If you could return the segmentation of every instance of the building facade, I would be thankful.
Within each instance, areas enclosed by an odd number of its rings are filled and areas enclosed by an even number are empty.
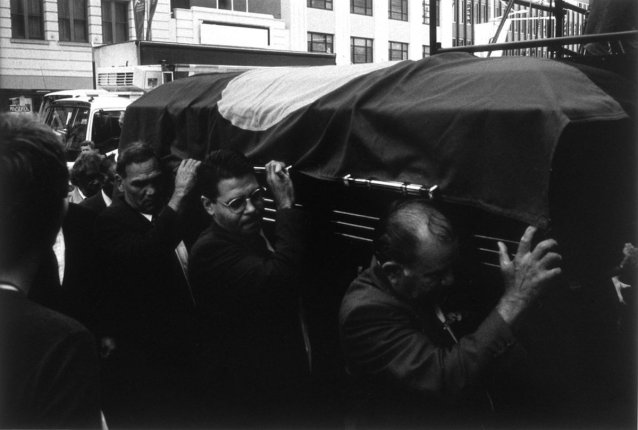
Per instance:
[[[40,97],[48,92],[67,89],[92,88],[94,81],[92,47],[138,39],[135,19],[136,9],[141,3],[145,6],[141,14],[145,23],[139,39],[194,44],[227,44],[277,50],[288,50],[290,46],[289,32],[280,16],[280,0],[65,0],[3,0],[0,4],[0,111],[10,110],[12,104],[19,98],[23,111],[37,111]],[[153,3],[154,10],[150,32],[146,23]]]
[[[411,59],[417,61],[430,53],[429,24],[434,18],[437,23],[437,40],[443,47],[484,42],[484,36],[494,28],[504,7],[500,0],[5,0],[0,3],[0,111],[8,110],[11,98],[29,99],[36,110],[39,96],[50,91],[93,87],[94,77],[92,47],[138,39],[176,43],[243,47],[269,50],[335,53],[337,65],[343,64]],[[136,15],[146,21],[152,8],[152,25],[136,29]],[[430,1],[437,1],[436,17],[430,16]],[[482,23],[488,23],[491,27],[478,27]]]
[[[410,59],[417,60],[429,53],[429,1],[417,0],[287,0],[282,3],[282,16],[290,25],[292,49],[305,49],[318,52],[335,52],[337,65],[366,62],[379,62]],[[440,23],[451,22],[452,14],[452,1],[436,1],[439,6],[437,16],[437,38],[441,41],[451,41],[451,27]]]

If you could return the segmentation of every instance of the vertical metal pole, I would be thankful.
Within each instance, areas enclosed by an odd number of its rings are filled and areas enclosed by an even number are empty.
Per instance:
[[[471,12],[470,16],[471,34],[472,45],[474,45],[475,37],[475,0],[471,0]]]
[[[92,70],[93,84],[92,88],[95,89],[97,88],[97,83],[96,70],[96,66],[95,61],[93,58],[92,65]]]
[[[463,15],[463,40],[464,38],[463,46],[467,45],[467,12],[466,14],[467,6],[467,0],[463,0],[462,17]]]
[[[502,17],[496,32],[492,39],[491,38],[492,43],[496,43],[501,32],[512,8],[514,0],[509,0],[505,10],[503,13]],[[502,10],[500,3],[498,3],[499,15]],[[493,51],[488,51],[487,57],[490,57],[492,52]]]
[[[564,15],[563,0],[555,0],[555,6],[554,11],[556,18],[556,37],[562,37],[564,33],[563,29],[564,23]],[[562,47],[558,47],[556,51],[556,55],[559,60],[563,57]]]
[[[458,42],[460,35],[460,26],[459,22],[460,18],[460,12],[459,14],[460,8],[460,1],[462,0],[452,0],[454,1],[455,9],[455,23],[456,31],[455,36],[456,40],[456,44],[458,47]]]
[[[430,55],[433,55],[437,53],[437,12],[438,14],[437,7],[437,0],[428,0],[430,4],[429,5],[430,14],[429,21],[429,29],[430,51]]]

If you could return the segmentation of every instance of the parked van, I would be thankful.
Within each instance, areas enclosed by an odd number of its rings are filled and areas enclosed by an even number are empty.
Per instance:
[[[62,99],[84,97],[94,97],[108,95],[108,91],[101,89],[77,89],[73,90],[65,90],[48,93],[44,95],[38,113],[41,121],[44,121],[48,111],[50,109],[52,102]]]
[[[94,142],[96,148],[103,154],[109,154],[117,149],[121,131],[120,124],[127,107],[132,101],[132,99],[108,95],[102,96],[80,96],[72,98],[66,98],[52,101],[49,107],[45,112],[44,122],[52,128],[62,138],[69,161],[75,160],[80,151],[80,144],[87,140]]]

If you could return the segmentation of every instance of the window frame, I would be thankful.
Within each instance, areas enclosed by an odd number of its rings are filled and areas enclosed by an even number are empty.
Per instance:
[[[307,36],[308,52],[314,52],[334,54],[334,35],[329,33],[307,32]],[[317,44],[322,44],[322,43],[326,46],[326,50],[321,50],[311,49]],[[314,37],[324,38],[324,40],[322,41],[313,40]]]
[[[374,39],[369,38],[357,37],[351,36],[351,63],[354,64],[372,63],[374,60]],[[356,48],[364,48],[365,52],[365,61],[361,62],[355,62],[355,52]],[[354,43],[357,41],[363,41],[365,44],[365,46],[357,45]],[[369,53],[369,58],[367,57]]]
[[[364,6],[358,6],[359,8],[363,10],[363,12],[357,12],[355,8],[356,8],[355,3],[356,0],[351,0],[350,3],[350,10],[351,14],[354,14],[366,16],[373,16],[373,0],[361,0],[364,2]]]
[[[465,9],[462,14],[459,0],[453,3],[453,23],[457,23],[462,24],[471,24],[473,19],[474,10],[472,8],[472,3],[468,1],[465,4]],[[496,3],[500,5],[500,1]]]
[[[430,45],[422,45],[422,58],[425,58],[431,56],[431,52]]]
[[[31,14],[30,11],[30,7],[31,1],[27,0],[11,0],[10,5],[11,39],[28,40],[45,40],[44,21],[44,0],[36,0],[40,7],[39,15]],[[31,17],[38,17],[39,19],[38,26],[39,36],[32,36],[31,34],[29,22]],[[24,34],[22,35],[16,33],[16,26],[14,26],[14,20],[16,16],[21,16]],[[21,2],[24,13],[19,15],[14,9],[14,5]]]
[[[333,10],[333,0],[307,0],[307,7],[309,8],[327,10]]]
[[[388,61],[402,61],[408,59],[408,50],[409,44],[404,42],[392,41],[388,41]],[[399,52],[401,57],[400,59],[393,58],[393,53],[397,53],[395,52]],[[397,44],[399,47],[399,49],[396,49]]]
[[[113,44],[128,41],[130,40],[130,10],[129,12],[130,2],[126,0],[101,0],[100,6],[102,13],[105,4],[108,4],[111,9],[111,22],[105,20],[103,12],[101,18],[102,30],[102,44]],[[115,4],[121,4],[125,5],[126,15],[123,21],[126,25],[126,36],[124,40],[116,40],[117,30],[117,24],[118,24]],[[109,23],[111,30],[111,36],[112,40],[107,41],[105,35],[105,23]]]
[[[57,0],[58,10],[58,26],[59,40],[65,42],[88,43],[89,39],[88,30],[88,0]],[[84,3],[84,32],[85,38],[82,40],[76,40],[75,35],[76,18],[75,17],[74,10],[77,3]],[[63,19],[68,19],[69,23],[69,39],[62,39],[61,23],[59,22]],[[68,8],[69,16],[65,18],[61,18],[60,11],[60,6],[62,2],[67,2]]]
[[[408,0],[388,0],[388,15],[389,19],[403,21],[407,22],[409,18],[408,4]],[[401,10],[397,11],[393,9],[393,1],[400,1],[400,9]]]
[[[430,4],[431,0],[423,0],[422,4],[423,6],[423,24],[430,24]],[[435,0],[436,2],[436,27],[440,27],[440,0]]]

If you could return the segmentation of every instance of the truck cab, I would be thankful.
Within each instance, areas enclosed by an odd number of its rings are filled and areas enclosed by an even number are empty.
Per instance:
[[[42,98],[42,101],[38,113],[40,120],[44,121],[54,101],[62,99],[84,97],[94,97],[108,95],[108,91],[101,89],[78,89],[74,90],[67,90],[57,91],[45,94]]]
[[[63,99],[52,101],[50,107],[45,111],[44,122],[48,125],[60,136],[65,147],[68,161],[73,161],[79,153],[81,143],[88,140],[92,141],[101,154],[109,154],[117,149],[121,130],[121,120],[127,107],[132,101],[132,99],[108,95],[89,97],[85,96]]]

